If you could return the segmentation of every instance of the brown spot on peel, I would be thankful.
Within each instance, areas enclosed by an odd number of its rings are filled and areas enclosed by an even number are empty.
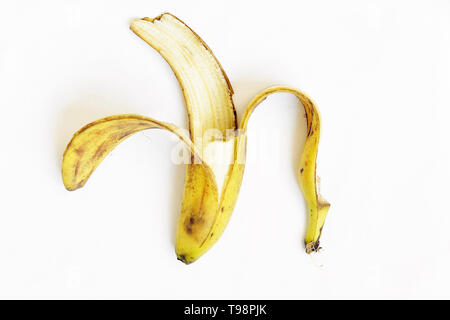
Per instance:
[[[108,150],[108,146],[109,142],[107,140],[100,145],[94,154],[93,159],[101,159]]]
[[[75,179],[78,175],[80,164],[80,160],[77,160],[75,164],[74,175]]]
[[[78,148],[74,150],[79,156],[82,156],[85,151],[86,150]]]
[[[119,141],[137,132],[135,131],[137,130],[131,130],[127,131],[118,135],[117,138]]]

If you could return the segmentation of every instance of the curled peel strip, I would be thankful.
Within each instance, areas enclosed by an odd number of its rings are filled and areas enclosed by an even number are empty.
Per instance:
[[[301,157],[298,175],[298,180],[308,207],[308,225],[305,239],[306,253],[319,250],[319,240],[329,205],[319,194],[316,173],[316,161],[320,130],[320,117],[317,109],[311,99],[295,88],[278,86],[263,90],[248,105],[239,128],[232,99],[233,90],[227,76],[212,52],[202,39],[185,24],[173,15],[167,13],[153,19],[147,18],[134,20],[130,25],[133,31],[162,55],[170,65],[178,80],[183,93],[189,120],[189,136],[184,134],[184,130],[174,125],[137,115],[117,115],[98,120],[87,125],[74,134],[64,153],[62,171],[64,185],[69,190],[74,190],[83,186],[96,168],[109,152],[125,139],[140,131],[155,128],[167,130],[176,135],[187,147],[191,155],[191,161],[186,166],[186,174],[182,205],[177,225],[177,237],[175,247],[178,259],[187,264],[196,260],[213,246],[224,231],[236,203],[244,172],[245,163],[247,123],[253,110],[266,98],[273,93],[286,92],[295,95],[304,106],[307,120],[307,135]],[[228,159],[227,161],[217,161],[218,157]],[[207,135],[212,129],[217,134]]]
[[[246,132],[248,119],[255,108],[271,94],[281,92],[289,93],[295,95],[300,101],[304,107],[307,121],[307,134],[300,160],[297,178],[308,207],[308,216],[309,220],[305,240],[306,252],[311,253],[319,250],[319,240],[328,210],[330,205],[319,193],[319,179],[316,174],[316,162],[320,132],[320,115],[313,101],[306,95],[297,89],[289,87],[277,86],[266,89],[259,94],[248,104],[240,126],[241,130]]]

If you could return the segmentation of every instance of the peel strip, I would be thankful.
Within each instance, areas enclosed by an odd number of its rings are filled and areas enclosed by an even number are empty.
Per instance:
[[[291,87],[281,86],[275,86],[266,89],[255,96],[247,106],[240,125],[240,129],[245,133],[247,130],[247,123],[254,109],[271,94],[283,92],[295,95],[300,101],[304,107],[307,123],[307,134],[303,149],[301,156],[297,179],[308,207],[308,224],[305,239],[306,252],[309,253],[319,250],[319,240],[328,210],[330,205],[319,193],[319,180],[316,174],[316,162],[320,133],[320,114],[313,101],[305,94],[299,90]],[[238,152],[238,158],[244,157],[245,149],[245,145],[241,143]]]
[[[210,168],[201,160],[200,153],[195,147],[189,138],[184,134],[184,130],[172,124],[159,121],[147,117],[136,115],[117,115],[103,118],[88,124],[75,133],[65,150],[63,155],[62,172],[63,182],[67,190],[72,191],[77,189],[83,187],[93,172],[108,154],[121,142],[138,132],[149,129],[164,129],[176,135],[187,147],[193,156],[198,160],[194,161],[201,166],[207,171],[210,177],[212,174]]]

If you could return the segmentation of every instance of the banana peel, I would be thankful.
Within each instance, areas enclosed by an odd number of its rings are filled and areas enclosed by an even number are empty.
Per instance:
[[[247,123],[253,110],[270,95],[274,93],[283,92],[292,94],[296,96],[302,104],[305,110],[307,125],[307,131],[306,138],[302,152],[297,177],[297,179],[303,193],[308,209],[308,222],[307,231],[305,237],[305,245],[307,253],[319,251],[320,247],[320,243],[319,239],[321,235],[326,216],[331,205],[319,194],[319,178],[316,173],[316,163],[320,133],[320,115],[313,101],[305,94],[295,88],[289,87],[278,86],[269,88],[256,95],[246,108],[240,127],[242,132],[247,132]]]
[[[130,27],[137,35],[161,54],[171,67],[182,89],[189,121],[189,136],[180,128],[174,125],[138,115],[118,115],[104,118],[88,124],[75,133],[63,154],[62,174],[63,182],[67,190],[73,191],[83,186],[100,163],[120,142],[140,131],[150,129],[164,129],[176,135],[189,151],[189,161],[186,165],[186,175],[180,215],[178,220],[175,248],[178,259],[187,264],[194,262],[212,247],[224,232],[235,206],[243,177],[245,165],[247,123],[253,110],[272,93],[283,92],[293,94],[299,99],[305,109],[307,124],[307,135],[301,157],[298,175],[298,181],[308,206],[308,224],[305,240],[306,252],[310,253],[319,250],[319,240],[328,210],[330,205],[320,196],[316,168],[316,162],[320,131],[320,118],[317,108],[310,98],[295,88],[278,86],[265,89],[250,102],[239,126],[232,98],[233,90],[229,80],[220,64],[208,46],[196,33],[180,20],[168,12],[152,19],[146,18],[133,20]]]

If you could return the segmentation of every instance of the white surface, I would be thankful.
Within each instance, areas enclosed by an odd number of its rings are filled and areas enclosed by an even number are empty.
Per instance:
[[[449,122],[450,112],[450,2],[441,1],[224,1],[5,1],[0,3],[0,102],[2,125],[0,204],[0,298],[431,298],[450,298],[450,216],[447,202],[450,176]],[[167,132],[142,132],[119,146],[101,165],[84,188],[72,193],[64,189],[59,172],[63,149],[73,133],[83,125],[104,116],[123,113],[140,114],[186,126],[186,118],[181,93],[173,73],[161,57],[127,28],[132,18],[157,15],[165,11],[172,12],[194,29],[210,46],[225,69],[236,92],[234,97],[239,117],[251,96],[271,84],[284,84],[301,88],[316,101],[323,117],[323,132],[319,153],[318,171],[322,179],[322,194],[332,205],[322,236],[323,253],[312,258],[304,253],[302,244],[305,227],[305,205],[294,175],[304,139],[303,111],[294,98],[283,94],[270,97],[254,114],[249,125],[248,162],[238,203],[226,232],[214,248],[194,264],[186,266],[175,259],[173,242],[184,177],[184,167],[170,163],[170,153],[176,142]]]

